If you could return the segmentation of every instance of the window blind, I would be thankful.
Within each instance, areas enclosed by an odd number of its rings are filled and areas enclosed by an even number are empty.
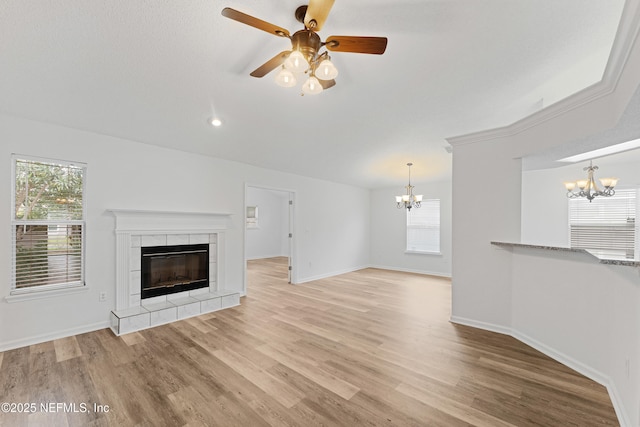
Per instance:
[[[407,210],[407,243],[406,250],[409,251],[435,253],[440,253],[440,199],[426,199],[421,202],[421,207]]]
[[[14,195],[12,229],[13,252],[12,261],[12,288],[17,289],[32,288],[40,286],[82,285],[84,281],[83,254],[85,220],[84,195],[84,165],[66,164],[62,162],[14,158]]]
[[[570,247],[610,251],[633,257],[636,244],[636,228],[635,224],[637,197],[638,189],[617,189],[615,196],[603,198],[596,197],[591,203],[586,199],[569,199],[569,215]]]

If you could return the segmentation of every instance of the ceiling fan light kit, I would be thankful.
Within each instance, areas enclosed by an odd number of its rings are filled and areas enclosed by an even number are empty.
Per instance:
[[[327,55],[327,59],[322,60],[316,70],[316,77],[323,80],[331,80],[338,76],[338,70],[330,60],[330,59]]]
[[[282,87],[292,87],[297,84],[297,80],[293,72],[289,70],[283,65],[280,71],[276,75],[275,80],[278,85]]]
[[[319,81],[314,75],[310,76],[308,80],[303,84],[302,89],[303,94],[310,95],[319,94],[323,89]]]
[[[301,52],[296,50],[292,52],[284,63],[284,67],[292,72],[301,73],[299,72],[304,72],[309,69],[309,63]]]
[[[276,83],[283,87],[291,87],[296,86],[298,79],[296,75],[304,73],[309,76],[302,86],[302,94],[317,94],[334,86],[338,71],[331,61],[328,51],[346,52],[372,54],[382,54],[386,49],[387,37],[330,36],[324,43],[316,32],[321,30],[335,0],[310,0],[308,6],[301,6],[296,9],[295,16],[298,21],[304,24],[305,29],[297,31],[291,36],[288,30],[230,8],[222,9],[222,15],[229,18],[280,37],[290,38],[291,44],[291,50],[281,52],[252,72],[251,76],[260,78],[279,67],[279,71],[275,78]],[[326,51],[319,52],[324,47]]]

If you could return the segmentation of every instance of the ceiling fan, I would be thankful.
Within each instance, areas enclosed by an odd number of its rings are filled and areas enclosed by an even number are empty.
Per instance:
[[[298,7],[295,12],[296,19],[304,25],[304,29],[297,31],[291,35],[288,30],[228,7],[222,10],[222,15],[226,17],[278,36],[290,39],[292,45],[291,50],[282,51],[249,74],[254,77],[261,78],[276,68],[282,67],[276,77],[276,83],[285,87],[295,86],[297,82],[296,74],[304,73],[310,76],[302,86],[302,94],[316,94],[335,85],[335,81],[338,71],[331,61],[328,51],[373,54],[384,54],[387,43],[387,37],[337,36],[330,36],[323,42],[317,33],[323,26],[333,5],[335,0],[309,0],[309,4]],[[319,52],[324,47],[325,51]]]

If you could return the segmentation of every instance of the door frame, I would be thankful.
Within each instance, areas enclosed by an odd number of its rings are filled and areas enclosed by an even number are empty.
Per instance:
[[[244,195],[243,212],[241,222],[243,229],[243,294],[246,295],[248,287],[247,280],[247,230],[245,217],[248,204],[247,197],[248,189],[251,188],[262,190],[277,191],[288,195],[289,205],[284,214],[288,216],[288,226],[290,235],[289,240],[289,251],[288,255],[289,263],[289,284],[295,284],[298,282],[297,267],[297,235],[295,226],[296,191],[289,189],[250,183],[245,182],[244,191]]]

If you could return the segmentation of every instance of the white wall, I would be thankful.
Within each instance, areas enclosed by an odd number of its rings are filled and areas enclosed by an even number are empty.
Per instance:
[[[512,328],[513,335],[582,373],[608,387],[612,399],[621,414],[628,413],[625,418],[630,425],[637,425],[638,385],[640,381],[640,346],[638,338],[640,334],[640,280],[638,268],[599,264],[591,255],[568,252],[559,253],[551,251],[522,248],[513,251],[513,287]]]
[[[520,242],[521,225],[526,238],[523,242],[566,246],[566,215],[566,199],[561,178],[534,173],[523,174],[528,182],[524,183],[517,150],[535,143],[544,136],[525,138],[526,134],[521,133],[516,136],[454,147],[453,216],[452,321],[512,335],[608,387],[622,425],[638,426],[640,405],[640,285],[639,270],[627,267],[602,265],[587,255],[565,255],[555,252],[517,250],[513,252],[491,246],[490,241]],[[535,201],[521,199],[521,190],[533,186],[545,188],[546,194]],[[483,181],[495,183],[489,192],[476,192],[473,185],[478,179],[477,164],[482,164]],[[553,230],[559,233],[559,237],[538,238],[537,233]],[[551,134],[570,131],[557,123]],[[624,368],[628,357],[630,365],[628,377]],[[532,209],[536,212],[521,212],[521,205],[523,210]]]
[[[529,253],[499,249],[489,243],[494,240],[519,242],[520,238],[522,175],[519,158],[592,135],[615,126],[640,83],[639,2],[627,2],[615,46],[602,82],[508,127],[448,139],[453,146],[453,216],[452,321],[510,334],[522,339],[533,338],[529,343],[587,374],[593,374],[608,387],[622,426],[640,426],[640,279],[637,269],[619,266],[604,266],[596,263],[587,265],[585,258],[569,257],[558,262],[555,253]],[[629,360],[629,377],[624,370],[627,356]]]
[[[444,182],[414,183],[416,190],[426,198],[439,198],[441,203],[441,255],[423,254],[411,254],[405,253],[406,245],[406,216],[405,209],[397,209],[395,200],[395,196],[402,193],[402,188],[389,188],[372,190],[371,197],[371,262],[374,267],[451,277],[451,222],[452,218],[451,205],[451,181],[442,181]]]
[[[6,207],[4,227],[0,227],[0,258],[0,276],[5,278],[0,287],[0,350],[16,347],[107,326],[108,313],[115,305],[115,250],[114,219],[106,209],[131,209],[220,212],[232,213],[233,228],[227,232],[226,288],[245,292],[244,277],[244,199],[245,183],[257,183],[276,188],[289,188],[296,192],[295,229],[298,233],[296,252],[299,267],[295,273],[299,282],[358,269],[369,264],[369,214],[364,210],[343,208],[355,201],[357,206],[369,206],[369,190],[277,172],[213,158],[170,150],[98,134],[0,115],[0,168],[4,185],[0,186],[0,198]],[[10,241],[11,153],[87,162],[87,214],[86,281],[89,291],[59,297],[12,303],[7,303],[2,297],[10,293]],[[98,302],[98,294],[107,291],[108,302]]]
[[[589,162],[582,162],[576,164],[550,169],[527,171],[522,172],[522,242],[545,245],[569,247],[568,216],[568,203],[563,182],[586,178],[586,172],[582,170]],[[640,163],[634,158],[638,156],[633,154],[632,159],[628,159],[630,153],[622,153],[600,161],[594,159],[594,165],[599,165],[600,169],[596,171],[595,178],[614,176],[620,179],[618,188],[635,188],[640,187]]]
[[[246,228],[246,258],[250,260],[282,256],[288,256],[289,250],[288,245],[289,221],[288,192],[277,191],[248,186],[246,196],[246,206],[258,206],[258,228]]]
[[[510,258],[508,254],[492,251],[490,241],[516,242],[520,241],[520,191],[521,163],[510,151],[510,147],[499,143],[489,144],[478,143],[453,148],[453,214],[452,317],[459,319],[472,319],[479,325],[494,325],[493,330],[511,325],[511,309]]]

